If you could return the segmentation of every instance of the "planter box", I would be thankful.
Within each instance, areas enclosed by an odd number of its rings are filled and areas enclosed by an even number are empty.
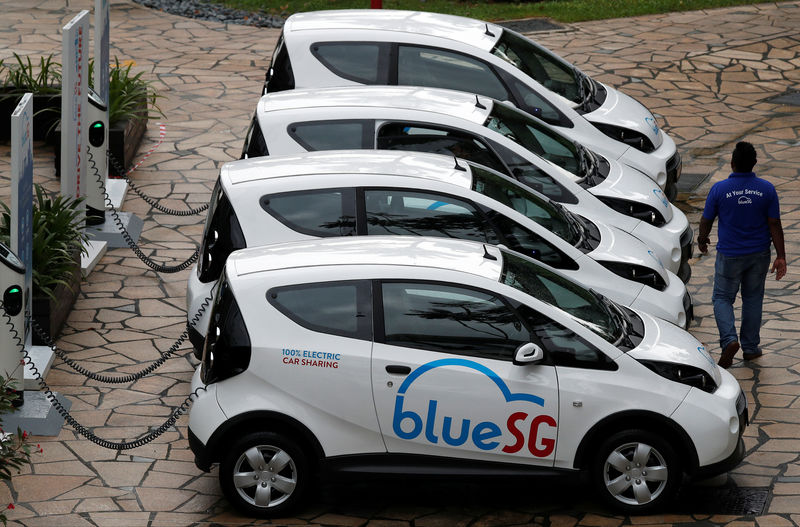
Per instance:
[[[53,341],[57,339],[72,307],[80,291],[81,276],[80,259],[80,253],[76,254],[74,271],[69,281],[70,287],[59,283],[54,292],[56,300],[46,296],[33,298],[32,307],[32,318],[46,331]],[[34,331],[32,335],[32,345],[46,345]]]
[[[52,137],[55,127],[55,123],[60,119],[61,103],[61,94],[49,94],[45,95],[33,94],[33,139],[39,141],[45,141]],[[11,137],[11,131],[10,118],[21,98],[21,95],[3,93],[0,89],[0,141],[8,141]]]

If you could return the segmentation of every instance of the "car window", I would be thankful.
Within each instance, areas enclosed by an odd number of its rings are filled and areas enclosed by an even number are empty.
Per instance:
[[[622,329],[617,323],[609,310],[605,308],[601,300],[589,290],[535,263],[507,251],[503,251],[504,263],[500,281],[524,292],[531,296],[560,309],[582,324],[609,342],[614,343],[619,339]]]
[[[484,125],[488,128],[501,134],[535,154],[548,160],[570,172],[580,176],[581,163],[577,147],[573,141],[561,135],[540,121],[506,105],[495,103]]]
[[[316,236],[326,237],[339,236],[350,236],[356,234],[354,189],[326,189],[322,190],[301,191],[275,194],[261,197],[260,203],[263,209],[289,228],[301,233]]]
[[[395,188],[391,189],[368,189],[364,191],[367,227],[367,235],[407,235],[432,236],[465,239],[495,244],[500,242],[483,215],[471,204],[463,200],[442,194],[409,191],[404,189]]]
[[[345,281],[304,284],[273,288],[267,292],[267,300],[282,313],[301,326],[313,331],[366,340],[372,340],[372,328],[371,285],[369,281]]]
[[[240,159],[245,159],[257,157],[268,156],[269,154],[265,140],[256,115],[254,115],[246,135],[241,156]]]
[[[322,64],[335,74],[343,78],[364,84],[378,84],[381,76],[379,66],[382,44],[365,42],[329,42],[311,44],[311,52]]]
[[[386,344],[463,355],[511,361],[518,346],[530,341],[529,333],[516,314],[499,296],[469,288],[438,283],[384,282],[382,286],[383,324]]]
[[[274,50],[270,67],[267,72],[266,85],[266,92],[270,93],[287,90],[294,89],[295,83],[291,61],[289,55],[282,32]]]
[[[499,74],[511,91],[519,107],[530,114],[552,125],[571,128],[575,125],[561,111],[538,92],[525,83],[506,72],[502,72]]]
[[[604,370],[614,370],[618,368],[615,362],[589,342],[568,328],[552,320],[526,305],[521,305],[517,309],[530,328],[534,339],[543,349],[549,362],[556,366]]]
[[[580,239],[580,232],[573,228],[563,209],[549,201],[528,191],[525,187],[486,169],[473,165],[471,168],[473,179],[472,189],[487,196],[519,212],[555,234],[572,245],[576,245]]]
[[[579,267],[575,261],[558,248],[538,235],[502,214],[495,212],[489,214],[490,219],[502,235],[507,247],[526,256],[531,257],[558,269],[567,270],[577,270]]]
[[[506,168],[494,152],[481,140],[469,133],[449,128],[429,126],[417,123],[403,123],[393,122],[382,125],[378,131],[377,148],[384,149],[436,153],[446,155],[451,155],[484,165],[499,171],[505,172]]]
[[[401,85],[423,86],[459,90],[463,91],[467,86],[470,92],[481,94],[501,100],[508,100],[510,96],[502,82],[488,65],[469,56],[440,49],[405,45],[400,45],[398,49],[397,83]]]
[[[539,192],[557,202],[575,204],[579,202],[578,198],[548,173],[517,154],[510,149],[492,141],[488,141],[494,150],[511,171],[510,175],[523,184]]]
[[[288,126],[289,135],[299,144],[308,151],[319,151],[339,149],[355,149],[372,148],[374,129],[374,120],[330,120],[328,121],[319,121],[295,123]]]
[[[548,89],[574,102],[581,102],[577,77],[574,72],[574,68],[545,48],[518,34],[504,29],[491,54],[499,57],[534,79]]]

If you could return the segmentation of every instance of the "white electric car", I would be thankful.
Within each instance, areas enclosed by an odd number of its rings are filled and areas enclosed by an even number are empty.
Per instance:
[[[660,129],[652,113],[636,100],[587,76],[576,67],[523,36],[501,26],[473,19],[427,12],[380,10],[336,10],[293,14],[285,23],[268,71],[263,93],[295,88],[299,89],[362,84],[424,86],[468,91],[507,101],[556,127],[575,141],[641,172],[655,181],[671,200],[675,198],[677,181],[681,173],[681,158],[672,139]]]
[[[188,317],[193,318],[213,289],[230,252],[243,248],[320,237],[372,235],[415,235],[448,237],[498,244],[546,263],[572,279],[620,303],[642,310],[685,328],[692,319],[692,303],[684,283],[666,269],[645,244],[621,230],[567,211],[497,172],[440,155],[402,152],[357,150],[308,153],[297,156],[277,156],[225,163],[213,193],[195,272],[191,273],[187,287]],[[208,323],[202,322],[191,333],[197,351]]]
[[[734,376],[717,366],[702,344],[683,329],[599,296],[527,258],[502,248],[474,242],[438,238],[394,236],[312,240],[240,250],[229,256],[211,314],[212,322],[191,388],[200,394],[189,411],[189,441],[197,466],[205,471],[218,462],[221,487],[230,501],[249,515],[281,516],[301,501],[316,473],[332,471],[472,476],[588,473],[597,492],[614,508],[641,514],[666,505],[685,476],[710,477],[738,465],[745,451],[741,437],[748,418],[746,398]]]
[[[663,192],[649,179],[589,151],[509,106],[490,99],[449,90],[405,87],[363,87],[288,91],[264,96],[259,103],[245,140],[243,158],[317,150],[364,148],[395,149],[449,153],[490,167],[509,175],[568,207],[575,205],[578,212],[590,210],[604,221],[636,236],[654,249],[666,267],[687,283],[692,272],[688,261],[692,254],[693,232],[684,213],[669,202]]]

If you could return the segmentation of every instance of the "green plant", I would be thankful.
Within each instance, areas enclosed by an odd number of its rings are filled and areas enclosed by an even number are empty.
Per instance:
[[[70,286],[69,280],[75,269],[75,253],[85,252],[84,244],[89,239],[83,228],[85,219],[78,206],[84,198],[72,199],[61,195],[51,198],[39,184],[34,185],[35,195],[33,210],[32,270],[33,296],[47,296],[55,300],[54,290],[60,284]],[[10,211],[6,203],[1,203],[3,211],[0,226],[0,238],[7,241],[9,237],[10,227]]]
[[[29,56],[24,58],[14,52],[14,57],[17,63],[10,66],[6,65],[4,61],[0,61],[0,74],[5,74],[1,85],[8,93],[21,94],[27,92],[39,94],[58,94],[61,90],[61,64],[53,60],[53,54],[46,57],[40,57],[38,67],[34,65]]]
[[[156,116],[165,117],[156,100],[163,97],[154,90],[152,82],[142,78],[143,73],[132,74],[131,69],[134,63],[130,62],[123,66],[115,56],[114,63],[110,65],[109,76],[109,124],[112,125],[119,121],[134,119],[148,119]],[[94,60],[89,60],[89,85],[93,88],[93,80]],[[142,100],[147,101],[143,106]]]
[[[19,469],[25,464],[30,462],[30,447],[27,442],[29,434],[17,428],[16,432],[7,433],[2,430],[2,416],[15,410],[13,405],[18,396],[13,390],[15,388],[12,380],[4,376],[0,376],[0,480],[10,481],[14,473],[19,473]],[[0,509],[0,521],[6,526],[7,522],[5,511],[15,507],[10,502],[5,509]],[[37,444],[36,451],[42,453],[41,446]]]

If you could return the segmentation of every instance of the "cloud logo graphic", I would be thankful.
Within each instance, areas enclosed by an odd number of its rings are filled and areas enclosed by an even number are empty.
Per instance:
[[[658,263],[661,268],[664,268],[664,266],[662,262],[658,256],[651,250],[647,250],[648,254]]]
[[[448,366],[460,366],[472,369],[487,376],[500,390],[504,397],[506,402],[521,401],[526,401],[544,407],[544,399],[535,395],[524,393],[520,393],[512,394],[503,380],[493,371],[487,367],[474,361],[464,359],[452,358],[447,359],[442,359],[430,362],[421,366],[408,375],[398,390],[398,395],[404,395],[415,381],[425,373],[430,371],[436,368]]]
[[[713,366],[717,366],[713,358],[708,352],[705,347],[706,346],[698,346],[697,349],[700,354]]]
[[[742,205],[751,204],[752,202],[751,198],[750,198],[746,196],[741,196],[737,199],[738,204]]]
[[[658,135],[659,131],[659,127],[654,118],[650,117],[647,117],[644,119],[646,124],[650,127],[654,134]]]
[[[665,208],[667,208],[669,204],[667,199],[663,192],[660,188],[654,188],[653,191],[654,195],[659,199]]]

